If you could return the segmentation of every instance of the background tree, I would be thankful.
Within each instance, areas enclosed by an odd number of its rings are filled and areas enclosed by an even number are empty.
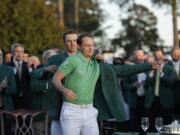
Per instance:
[[[1,46],[5,51],[9,48],[11,44],[18,42],[24,44],[26,49],[31,53],[36,54],[41,54],[43,50],[50,48],[57,47],[61,48],[61,33],[58,29],[57,20],[56,8],[53,8],[55,7],[49,5],[45,5],[44,0],[17,0],[13,1],[7,0],[2,0],[4,1],[0,1],[0,10],[1,8],[0,16],[0,42]]]
[[[64,11],[64,23],[65,29],[69,29],[69,28],[73,29],[77,29],[80,32],[89,32],[96,31],[99,27],[102,20],[102,10],[100,9],[100,5],[99,1],[93,0],[47,0],[55,4],[57,4],[58,1],[64,1],[64,5],[63,6],[59,4],[58,3],[58,7],[63,7]],[[100,31],[95,35],[97,36],[102,34],[102,31]]]
[[[172,11],[172,15],[173,21],[172,19],[173,25],[173,34],[174,40],[172,44],[177,47],[178,47],[180,43],[179,42],[179,38],[178,27],[177,22],[178,24],[177,17],[177,6],[180,6],[180,4],[179,0],[150,0],[153,4],[159,6],[157,7],[170,6]],[[134,1],[136,0],[112,0],[117,3],[118,3],[120,7],[124,7],[129,4],[132,3],[136,2]]]
[[[61,43],[62,45],[62,34],[65,30],[70,28],[73,29],[77,29],[81,32],[91,32],[95,30],[99,27],[101,19],[101,11],[99,8],[99,3],[94,0],[51,0],[47,1],[43,0],[4,0],[0,2],[0,10],[1,8],[0,17],[0,42],[1,46],[4,50],[8,50],[11,44],[18,42],[24,44],[26,49],[31,53],[36,54],[41,54],[43,50],[55,47],[62,48]],[[58,12],[63,13],[59,16]],[[64,17],[64,22],[63,20]],[[61,24],[60,22],[61,19]]]
[[[130,57],[135,49],[142,49],[149,50],[153,50],[154,46],[156,46],[160,41],[157,31],[156,24],[157,24],[157,20],[156,16],[145,7],[141,5],[136,5],[135,3],[135,5],[129,8],[127,13],[128,15],[128,17],[124,19],[122,19],[122,25],[124,29],[118,33],[116,38],[112,40],[112,44],[114,45],[114,49],[116,49],[119,47],[124,49],[126,53],[126,58]]]
[[[59,26],[61,30],[64,30],[64,0],[58,0],[57,4],[58,14],[58,18]]]
[[[65,3],[65,26],[68,28],[76,28],[81,32],[91,32],[97,29],[100,25],[100,24],[102,17],[101,12],[102,12],[99,7],[99,2],[94,0],[66,0]],[[76,10],[78,10],[77,7],[76,9],[77,5],[79,8],[79,11]],[[79,13],[77,17],[77,12]],[[79,6],[77,4],[78,2],[79,4]]]
[[[177,18],[177,1],[175,0],[150,0],[155,4],[156,4],[161,7],[164,5],[170,5],[172,9],[173,27],[174,41],[173,45],[177,47],[179,46],[179,40],[178,33]]]

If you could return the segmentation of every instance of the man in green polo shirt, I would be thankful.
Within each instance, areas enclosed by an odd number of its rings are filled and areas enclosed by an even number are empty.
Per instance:
[[[80,52],[77,54],[68,58],[59,68],[55,75],[53,79],[53,83],[54,83],[56,88],[60,91],[63,92],[64,97],[64,101],[60,117],[63,134],[64,135],[79,135],[80,133],[83,135],[98,135],[99,131],[97,121],[97,117],[98,111],[93,106],[93,97],[96,84],[97,81],[99,77],[100,71],[99,65],[96,61],[91,59],[94,53],[94,43],[93,38],[91,35],[87,34],[83,34],[78,37],[77,43],[78,43],[80,48]],[[61,81],[60,83],[59,80],[63,80],[64,78],[64,84],[63,86]],[[79,128],[74,128],[74,127],[78,127]]]

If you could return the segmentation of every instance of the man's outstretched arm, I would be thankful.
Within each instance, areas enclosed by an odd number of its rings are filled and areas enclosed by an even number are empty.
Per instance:
[[[131,65],[128,64],[124,65],[119,65],[113,66],[114,69],[118,77],[122,77],[135,74],[143,72],[149,71],[153,69],[154,70],[156,70],[158,66],[156,63],[151,64],[147,63],[143,64],[139,64]]]

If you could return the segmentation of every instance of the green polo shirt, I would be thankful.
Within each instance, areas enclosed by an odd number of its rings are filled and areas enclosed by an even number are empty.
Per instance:
[[[93,97],[96,83],[98,79],[100,72],[99,64],[96,62],[98,61],[90,60],[89,63],[81,52],[80,52],[76,54],[76,55],[68,57],[64,63],[62,63],[58,70],[63,73],[65,77],[64,84],[65,87],[71,90],[75,93],[77,97],[75,100],[71,101],[67,100],[64,96],[64,101],[76,104],[88,104],[93,103]]]

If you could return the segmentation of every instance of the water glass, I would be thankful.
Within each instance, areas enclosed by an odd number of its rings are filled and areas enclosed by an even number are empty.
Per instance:
[[[146,134],[147,129],[148,131],[149,125],[149,118],[147,117],[142,117],[141,122],[141,127]]]
[[[163,127],[163,118],[159,117],[156,117],[155,120],[155,127],[158,132],[159,134],[160,132]]]

